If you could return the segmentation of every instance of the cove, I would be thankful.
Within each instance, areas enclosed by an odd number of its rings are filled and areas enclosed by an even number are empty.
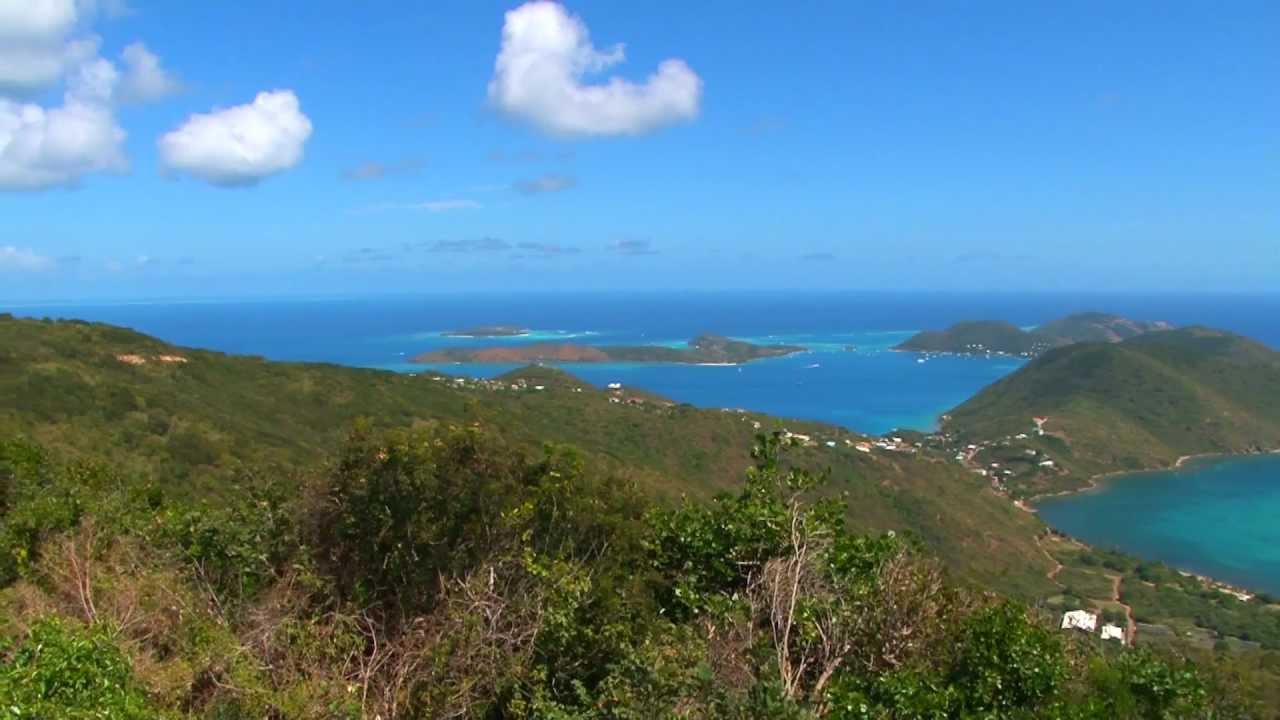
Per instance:
[[[1160,560],[1176,568],[1200,574],[1249,589],[1280,594],[1280,455],[1266,455],[1191,460],[1178,469],[1118,476],[1087,492],[1044,499],[1036,505],[1041,517],[1048,525],[1093,545],[1123,551],[1145,559]]]

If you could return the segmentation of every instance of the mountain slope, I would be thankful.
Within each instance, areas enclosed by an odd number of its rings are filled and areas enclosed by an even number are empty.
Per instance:
[[[1118,343],[1080,343],[1049,351],[1011,375],[990,386],[951,412],[945,428],[967,442],[988,441],[1031,431],[1033,417],[1045,417],[1045,442],[1055,450],[1060,472],[1043,479],[1046,491],[1079,485],[1089,476],[1100,472],[1169,466],[1185,454],[1248,452],[1280,446],[1280,355],[1257,342],[1225,332],[1200,327],[1142,334]]]
[[[995,321],[960,322],[943,331],[923,331],[897,346],[897,350],[923,352],[941,352],[965,354],[986,354],[993,353],[1031,357],[1053,348],[1083,342],[1118,342],[1150,332],[1172,329],[1167,323],[1138,321],[1103,313],[1090,312],[1071,315],[1045,324],[1033,330],[1024,330],[1008,323]]]
[[[26,435],[67,456],[106,459],[124,470],[154,476],[171,488],[195,494],[217,493],[228,477],[246,468],[284,482],[326,459],[357,417],[369,417],[382,426],[411,426],[426,423],[477,424],[500,433],[509,443],[535,450],[545,441],[576,445],[596,467],[631,478],[655,494],[707,496],[738,481],[757,432],[783,426],[782,420],[755,414],[697,409],[633,391],[604,393],[560,371],[533,367],[494,381],[473,381],[430,374],[410,375],[316,364],[282,363],[176,347],[122,328],[78,322],[46,322],[0,318],[0,436]],[[835,490],[848,495],[851,522],[870,530],[911,529],[959,575],[1024,597],[1044,591],[1046,560],[1033,542],[1040,523],[1015,509],[960,468],[919,455],[891,452],[861,453],[846,444],[857,437],[837,427],[786,420],[785,427],[823,442],[796,453],[802,463],[832,470]]]
[[[1118,342],[1150,332],[1173,329],[1168,323],[1139,321],[1104,313],[1090,312],[1076,314],[1038,326],[1032,333],[1060,345],[1082,342]]]

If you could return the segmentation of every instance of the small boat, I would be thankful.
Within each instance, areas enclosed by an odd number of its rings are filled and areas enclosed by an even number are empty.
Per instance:
[[[916,362],[920,364],[922,364],[926,362],[926,358],[921,357],[923,358],[917,358]]]
[[[803,368],[806,369],[812,369],[821,367],[819,363],[812,363],[814,364],[807,365]]]

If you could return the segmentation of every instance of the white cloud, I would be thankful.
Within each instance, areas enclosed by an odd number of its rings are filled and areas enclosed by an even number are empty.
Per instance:
[[[502,111],[529,121],[548,132],[560,135],[596,136],[641,134],[677,122],[691,120],[699,111],[703,81],[680,59],[668,59],[659,64],[657,71],[640,85],[615,76],[602,84],[585,84],[585,75],[600,72],[624,61],[624,48],[620,43],[603,52],[592,46],[587,26],[554,1],[536,0],[506,13],[500,50],[488,90],[490,101]]]
[[[33,190],[72,184],[84,174],[99,171],[121,171],[127,168],[122,146],[126,134],[117,124],[109,101],[118,81],[118,74],[113,65],[105,60],[98,59],[82,66],[76,76],[69,79],[62,106],[50,108],[0,98],[0,189]]]
[[[269,176],[296,166],[303,159],[304,147],[312,132],[312,122],[301,112],[298,98],[290,89],[259,93],[252,103],[190,116],[183,125],[161,137],[158,142],[162,162],[172,171],[191,175],[219,186],[237,186],[253,184]]]
[[[148,50],[142,42],[135,42],[125,47],[121,54],[125,70],[119,90],[119,97],[121,101],[138,103],[153,101],[175,93],[180,89],[181,85],[177,78],[162,67],[159,58]]]
[[[0,246],[0,271],[8,271],[37,272],[52,269],[56,264],[51,258],[37,254],[31,249],[12,246]]]
[[[0,39],[10,40],[17,39],[61,38],[71,30],[78,20],[79,9],[75,0],[0,0]]]
[[[108,0],[0,0],[0,190],[33,190],[74,184],[82,175],[102,171],[122,171],[128,167],[122,150],[125,134],[116,121],[115,107],[122,99],[149,100],[169,92],[177,81],[161,68],[159,59],[138,42],[126,48],[121,57],[126,69],[123,75],[115,64],[99,56],[99,38],[81,33],[100,8],[110,14],[124,6]],[[49,107],[29,101],[32,96],[60,83],[64,86],[62,105]]]

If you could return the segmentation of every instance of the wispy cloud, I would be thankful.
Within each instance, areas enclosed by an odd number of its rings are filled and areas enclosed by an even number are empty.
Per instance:
[[[476,201],[465,199],[444,199],[420,203],[417,207],[432,213],[439,213],[459,210],[474,209],[478,209],[483,206]]]
[[[543,152],[531,149],[513,150],[496,149],[490,152],[486,157],[491,161],[499,163],[522,164],[549,161],[568,161],[573,159],[574,155],[572,150],[565,149],[552,152]]]
[[[404,160],[396,162],[366,161],[344,170],[342,174],[343,178],[350,181],[361,181],[376,180],[394,176],[412,175],[417,173],[425,167],[425,163],[419,160]]]
[[[960,253],[953,258],[953,263],[962,265],[973,264],[990,264],[1006,262],[1013,263],[1021,263],[1029,261],[1031,257],[1024,255],[1005,255],[997,252],[981,250],[973,250]]]
[[[501,252],[511,249],[511,244],[501,238],[491,237],[456,240],[440,240],[421,243],[428,252],[439,253],[480,253]]]
[[[526,195],[535,195],[560,192],[572,188],[577,184],[575,178],[567,175],[548,174],[535,178],[516,182],[513,187],[516,191]]]
[[[147,255],[140,255],[130,260],[109,259],[104,262],[104,269],[109,272],[116,273],[134,270],[141,270],[154,263],[153,258]]]
[[[11,246],[0,246],[0,271],[35,272],[47,271],[56,267],[56,263],[52,258],[38,254],[34,250],[27,248],[21,248]]]
[[[385,248],[363,247],[346,254],[341,258],[342,262],[348,265],[357,265],[374,264],[388,262],[396,258],[398,254]]]
[[[610,251],[620,255],[633,256],[654,255],[658,254],[658,250],[654,249],[649,240],[633,239],[623,239],[610,244],[608,248]]]
[[[552,243],[531,242],[528,241],[515,244],[516,249],[531,256],[540,257],[548,257],[578,254],[581,252],[580,248]]]

